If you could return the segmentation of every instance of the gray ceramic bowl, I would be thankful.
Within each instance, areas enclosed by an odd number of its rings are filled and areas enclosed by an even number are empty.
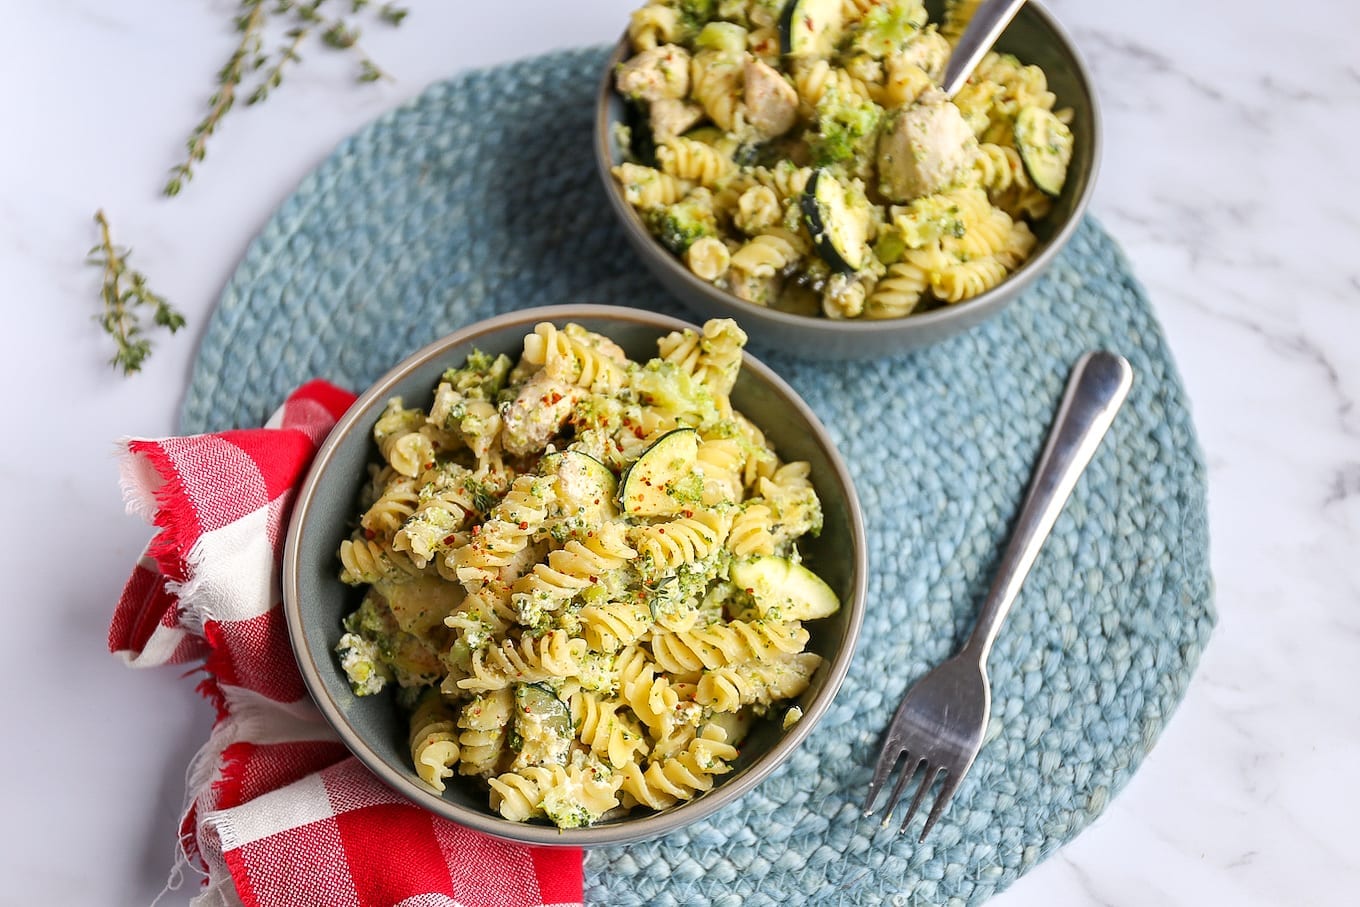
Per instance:
[[[734,767],[711,792],[659,813],[639,809],[627,817],[586,828],[561,831],[551,825],[509,822],[490,810],[487,791],[468,779],[451,781],[442,796],[420,782],[411,767],[406,725],[390,695],[354,697],[332,651],[342,632],[341,619],[358,605],[359,593],[338,581],[340,541],[348,537],[355,518],[357,494],[367,475],[365,465],[378,457],[371,430],[389,397],[400,396],[410,405],[428,406],[443,369],[461,362],[473,348],[518,357],[525,336],[540,321],[575,322],[615,339],[634,360],[655,357],[657,337],[688,324],[670,317],[634,309],[593,305],[570,305],[518,311],[471,325],[416,352],[363,393],[337,424],[317,454],[296,501],[286,540],[283,564],[284,609],[294,651],[306,685],[320,709],[355,755],[384,781],[418,805],[454,821],[503,838],[541,845],[588,846],[639,840],[660,835],[706,816],[750,790],[786,759],[823,717],[849,668],[862,618],[866,578],[866,548],[859,504],[847,470],[815,415],[774,372],[748,355],[732,395],[733,405],[761,428],[784,459],[810,461],[811,477],[824,505],[824,530],[802,547],[808,563],[838,594],[844,606],[834,617],[809,623],[810,649],[826,659],[799,702],[805,716],[785,732],[774,718],[755,723]]]
[[[994,47],[1043,68],[1060,107],[1072,107],[1076,143],[1066,185],[1049,215],[1033,226],[1038,242],[1032,257],[996,288],[962,302],[898,320],[838,320],[787,313],[749,303],[694,276],[683,263],[652,236],[634,208],[624,198],[609,170],[623,159],[613,127],[624,119],[624,102],[614,90],[612,75],[615,65],[627,56],[627,39],[620,42],[603,74],[599,91],[595,127],[595,155],[607,197],[629,240],[645,265],[684,306],[705,317],[733,317],[759,343],[815,359],[863,359],[890,355],[937,342],[975,325],[1003,309],[1039,277],[1074,232],[1091,195],[1100,157],[1101,134],[1098,104],[1089,73],[1068,35],[1036,0],[1030,0],[1021,9]],[[941,22],[942,0],[926,0],[931,22]]]

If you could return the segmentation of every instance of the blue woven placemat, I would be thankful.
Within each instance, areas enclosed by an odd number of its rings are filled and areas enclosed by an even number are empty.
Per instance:
[[[864,505],[870,549],[869,605],[857,657],[833,708],[788,764],[739,803],[664,840],[592,851],[587,860],[587,899],[597,904],[975,904],[1000,890],[1091,822],[1135,771],[1182,695],[1214,621],[1208,564],[1204,468],[1182,386],[1148,302],[1111,239],[1089,219],[1046,276],[1016,304],[981,328],[921,352],[871,363],[830,365],[799,361],[752,341],[751,349],[790,381],[823,419],[848,463]],[[318,376],[359,391],[409,352],[463,325],[512,308],[580,301],[617,303],[685,315],[642,270],[611,220],[591,157],[592,101],[606,50],[588,48],[466,74],[432,88],[349,139],[285,202],[247,252],[206,329],[185,401],[181,427],[190,432],[260,424],[294,386]],[[971,625],[1074,359],[1093,346],[1121,351],[1136,369],[1134,389],[1043,550],[990,658],[994,700],[989,740],[949,810],[925,846],[858,814],[880,735],[905,687],[952,651]]]

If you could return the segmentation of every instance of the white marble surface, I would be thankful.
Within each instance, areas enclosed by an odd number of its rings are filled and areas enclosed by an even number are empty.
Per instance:
[[[1212,551],[1221,621],[1185,701],[1143,769],[1093,827],[993,902],[999,906],[1353,904],[1360,871],[1352,830],[1360,802],[1360,558],[1360,185],[1350,160],[1360,143],[1360,8],[1334,1],[1093,4],[1054,0],[1049,5],[1077,37],[1095,72],[1106,112],[1107,152],[1093,211],[1123,243],[1159,312],[1186,381],[1210,467]],[[199,179],[176,201],[157,194],[233,40],[224,27],[230,0],[50,0],[5,5],[5,51],[0,57],[0,294],[12,334],[2,367],[20,432],[0,457],[12,504],[5,563],[11,578],[3,661],[12,685],[0,703],[8,743],[0,828],[0,904],[148,904],[161,889],[170,861],[186,763],[207,730],[210,710],[176,669],[130,672],[104,651],[105,629],[117,592],[149,530],[123,511],[112,452],[116,437],[172,433],[197,340],[224,281],[272,209],[338,140],[428,84],[459,69],[613,38],[633,0],[569,4],[510,0],[485,5],[414,0],[407,25],[366,37],[367,47],[399,80],[360,90],[343,78],[351,62],[317,50],[267,105],[231,116],[212,144]],[[97,273],[82,265],[96,206],[107,208],[119,240],[135,246],[134,262],[189,315],[189,331],[159,344],[143,375],[124,380],[104,364],[111,351],[95,324]]]

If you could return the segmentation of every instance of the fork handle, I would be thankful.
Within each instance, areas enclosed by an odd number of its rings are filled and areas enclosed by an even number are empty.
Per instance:
[[[976,66],[991,48],[1026,0],[985,0],[976,9],[961,35],[946,65],[941,87],[947,97],[952,98],[958,93]]]
[[[984,667],[997,633],[1058,516],[1127,395],[1133,380],[1132,368],[1123,357],[1105,350],[1087,353],[1076,363],[1011,537],[973,631],[963,650],[975,656]]]

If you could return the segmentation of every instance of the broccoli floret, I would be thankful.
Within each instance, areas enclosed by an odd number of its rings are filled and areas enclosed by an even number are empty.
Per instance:
[[[892,224],[906,247],[916,249],[929,245],[946,236],[961,238],[966,230],[958,204],[945,195],[935,194],[915,199],[903,209],[897,209]]]
[[[648,215],[649,228],[665,246],[677,255],[682,254],[699,238],[716,235],[716,223],[711,207],[692,198],[685,198],[673,205],[654,209]]]
[[[460,368],[451,368],[445,371],[442,380],[450,385],[464,397],[475,399],[492,399],[505,384],[512,365],[510,358],[503,353],[493,358],[490,354],[475,349],[469,355],[464,366]]]
[[[716,404],[710,391],[690,374],[671,363],[657,359],[651,361],[635,375],[635,385],[644,402],[675,414],[686,424],[705,426],[719,419]]]
[[[464,481],[475,511],[481,514],[488,513],[498,501],[498,497],[494,489],[468,476]]]
[[[717,0],[679,0],[677,6],[682,25],[688,30],[697,31],[714,18],[716,12]]]
[[[895,229],[882,229],[873,245],[873,251],[878,260],[885,265],[890,265],[900,260],[906,248],[906,244],[900,232]]]
[[[850,44],[852,49],[880,59],[905,46],[914,34],[927,23],[927,15],[921,0],[889,0],[873,6],[861,21],[851,37]]]
[[[876,135],[883,113],[882,108],[872,102],[854,95],[841,96],[835,89],[827,91],[817,106],[817,128],[809,143],[814,166],[828,166],[844,163],[869,152],[869,144]]]
[[[374,695],[382,690],[388,681],[393,680],[391,670],[382,660],[376,644],[350,631],[342,635],[335,648],[340,663],[356,696]]]

